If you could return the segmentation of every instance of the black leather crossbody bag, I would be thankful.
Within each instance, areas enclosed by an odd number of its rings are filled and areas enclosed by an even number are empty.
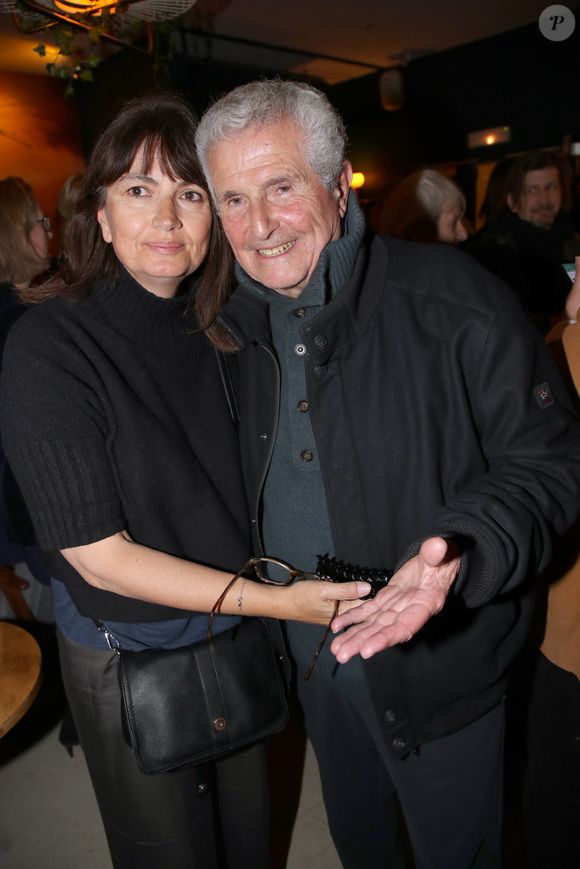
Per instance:
[[[141,771],[148,774],[160,773],[186,765],[212,761],[238,749],[263,739],[283,729],[288,720],[287,683],[282,667],[281,655],[273,643],[270,624],[262,618],[247,618],[237,625],[204,641],[174,649],[122,650],[113,636],[102,625],[110,646],[118,653],[118,668],[124,716],[128,735]]]

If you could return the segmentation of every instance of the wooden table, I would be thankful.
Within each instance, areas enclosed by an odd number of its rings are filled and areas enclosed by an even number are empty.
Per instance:
[[[38,644],[32,635],[18,626],[0,621],[0,737],[4,736],[25,713],[30,707],[38,692],[41,679],[41,653]]]

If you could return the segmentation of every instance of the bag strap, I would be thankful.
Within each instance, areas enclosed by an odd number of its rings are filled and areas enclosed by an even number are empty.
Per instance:
[[[110,632],[102,621],[95,619],[93,619],[94,624],[100,632],[104,634],[105,639],[110,650],[116,652],[119,656],[121,649],[121,645],[118,639]]]
[[[222,383],[227,400],[231,416],[237,429],[239,427],[240,417],[239,409],[234,390],[229,365],[227,359],[226,354],[216,348],[215,353]]]
[[[231,579],[215,602],[209,614],[207,637],[209,643],[212,639],[212,628],[214,613],[221,613],[221,607],[228,593],[237,581],[242,577],[252,564],[252,559],[249,559],[235,576]]]

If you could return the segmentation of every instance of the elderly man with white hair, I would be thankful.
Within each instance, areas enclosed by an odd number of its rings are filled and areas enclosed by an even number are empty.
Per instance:
[[[332,646],[324,645],[312,670],[312,655],[322,639],[320,628],[287,622],[287,639],[297,667],[296,687],[319,764],[331,834],[345,868],[403,867],[398,845],[398,796],[409,831],[417,867],[435,869],[500,866],[501,858],[503,700],[509,668],[525,641],[534,595],[533,577],[551,558],[553,536],[571,524],[580,503],[580,430],[556,371],[518,304],[494,277],[450,246],[422,245],[369,235],[353,191],[343,122],[324,94],[309,85],[275,80],[249,83],[222,97],[203,116],[195,139],[220,220],[235,256],[238,287],[226,304],[216,296],[214,332],[232,353],[231,374],[240,416],[240,437],[256,550],[332,579],[371,577],[377,596],[334,618]]]

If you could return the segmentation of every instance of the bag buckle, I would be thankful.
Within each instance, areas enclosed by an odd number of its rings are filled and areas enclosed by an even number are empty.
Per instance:
[[[120,652],[120,644],[118,640],[106,627],[103,622],[95,620],[96,627],[100,632],[104,634],[105,640],[110,650],[119,654]]]

